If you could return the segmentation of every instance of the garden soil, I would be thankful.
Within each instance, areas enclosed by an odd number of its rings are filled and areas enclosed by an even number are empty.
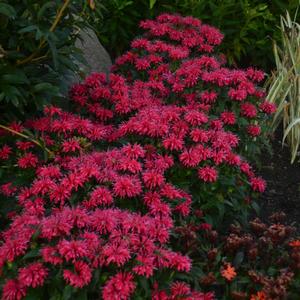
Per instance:
[[[282,134],[281,130],[277,130],[271,140],[273,155],[265,151],[261,160],[262,165],[259,173],[267,181],[267,188],[258,201],[261,208],[261,215],[264,220],[270,215],[275,212],[282,211],[287,215],[287,222],[290,223],[297,227],[299,234],[300,232],[300,156],[295,160],[294,164],[290,164],[290,154],[288,146],[286,144],[282,146]]]

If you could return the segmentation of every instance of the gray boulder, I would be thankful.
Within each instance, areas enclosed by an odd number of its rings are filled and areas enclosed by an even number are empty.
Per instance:
[[[76,39],[75,46],[82,50],[84,59],[86,60],[86,64],[79,64],[81,70],[84,74],[88,74],[94,72],[103,72],[108,74],[112,65],[111,59],[109,55],[99,41],[94,31],[90,29],[85,29],[80,31],[80,38]]]
[[[75,41],[75,46],[82,51],[82,54],[85,61],[84,63],[78,62],[77,63],[79,67],[79,73],[77,74],[70,72],[63,75],[62,85],[61,89],[62,95],[66,95],[70,87],[75,83],[81,82],[85,76],[93,72],[102,72],[108,75],[110,71],[112,64],[111,59],[109,55],[98,39],[94,31],[90,29],[83,29],[79,34],[79,38]]]
[[[69,104],[68,91],[71,86],[76,83],[82,82],[85,77],[89,74],[93,72],[102,72],[108,75],[110,71],[112,64],[111,59],[109,55],[98,39],[94,31],[90,29],[83,29],[79,34],[79,38],[75,41],[75,46],[81,50],[85,63],[76,62],[80,69],[78,73],[70,72],[65,73],[67,74],[62,74],[62,77],[60,89],[60,93],[64,101],[60,101],[59,105],[68,110]]]

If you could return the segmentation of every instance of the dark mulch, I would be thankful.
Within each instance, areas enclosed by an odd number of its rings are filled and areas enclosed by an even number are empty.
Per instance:
[[[290,164],[290,153],[287,145],[282,146],[281,140],[282,138],[282,134],[281,130],[278,130],[272,139],[271,144],[272,142],[273,156],[266,151],[262,156],[262,164],[260,173],[267,182],[267,190],[261,197],[259,201],[262,208],[261,211],[262,217],[265,218],[273,213],[273,212],[282,211],[286,213],[288,222],[294,222],[300,234],[300,162],[296,160],[294,164]]]

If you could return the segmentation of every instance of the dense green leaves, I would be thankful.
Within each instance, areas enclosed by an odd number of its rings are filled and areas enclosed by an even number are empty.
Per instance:
[[[16,116],[20,118],[25,113],[33,113],[52,99],[58,98],[68,89],[66,81],[61,84],[63,75],[68,73],[77,71],[77,63],[79,53],[74,44],[80,28],[87,26],[86,14],[92,15],[92,11],[85,0],[79,1],[22,1],[0,1],[0,114],[2,120],[9,121]]]
[[[12,18],[16,16],[16,12],[13,6],[10,5],[6,3],[0,3],[0,14],[1,14],[10,18]]]

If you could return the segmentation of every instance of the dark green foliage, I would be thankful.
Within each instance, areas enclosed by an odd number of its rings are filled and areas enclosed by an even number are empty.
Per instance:
[[[14,0],[16,1],[0,1],[0,116],[9,122],[15,115],[19,117],[26,112],[33,112],[41,107],[53,97],[59,98],[68,88],[62,77],[69,71],[75,72],[77,68],[76,61],[81,59],[80,53],[74,46],[75,39],[78,33],[78,28],[86,26],[85,15],[92,11],[88,1],[64,1],[60,0],[49,1]]]
[[[260,0],[161,0],[105,0],[102,2],[106,9],[103,12],[103,22],[96,27],[101,41],[106,47],[112,55],[117,56],[121,54],[128,48],[130,39],[139,34],[139,30],[136,24],[142,19],[151,18],[163,12],[168,12],[179,13],[183,15],[191,15],[219,28],[225,35],[225,39],[222,45],[221,51],[226,54],[230,64],[238,64],[243,66],[252,65],[269,70],[273,67],[272,46],[272,39],[278,40],[280,37],[280,33],[277,27],[280,20],[280,15],[285,14],[285,10],[289,10],[290,14],[293,16],[299,4],[299,0],[278,0],[272,1]]]

